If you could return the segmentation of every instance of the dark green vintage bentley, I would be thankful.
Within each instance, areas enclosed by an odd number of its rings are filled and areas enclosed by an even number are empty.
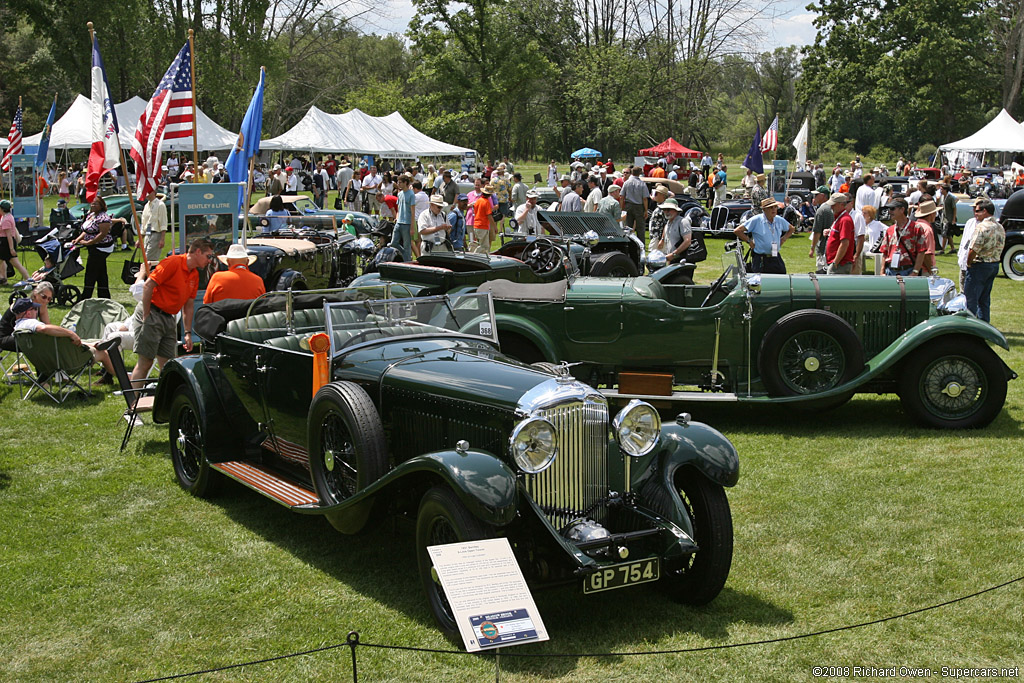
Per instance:
[[[802,404],[822,408],[843,404],[855,393],[897,393],[908,413],[925,425],[942,428],[977,428],[992,422],[1004,404],[1008,380],[1017,377],[988,345],[1009,346],[999,330],[965,312],[948,313],[945,304],[953,284],[933,299],[929,278],[747,274],[739,251],[725,251],[723,274],[708,286],[676,277],[694,266],[668,266],[649,277],[621,278],[570,277],[544,284],[531,284],[504,277],[508,269],[471,268],[455,255],[430,255],[429,268],[416,264],[393,264],[378,275],[358,277],[354,284],[388,281],[404,283],[420,296],[445,291],[478,291],[494,295],[499,338],[503,352],[525,362],[572,361],[572,374],[613,400],[766,402]]]
[[[501,536],[508,538],[527,580],[536,586],[576,583],[587,593],[654,581],[682,603],[702,604],[714,599],[726,581],[732,557],[732,521],[725,490],[738,479],[738,453],[718,431],[683,416],[666,425],[649,404],[635,400],[611,417],[606,398],[559,367],[525,365],[500,354],[490,294],[396,299],[390,288],[312,293],[274,293],[252,302],[224,301],[198,309],[194,328],[207,342],[206,353],[172,359],[161,372],[154,410],[155,421],[169,423],[170,452],[178,483],[194,495],[209,496],[227,476],[299,513],[323,515],[342,533],[357,533],[391,513],[415,519],[419,569],[434,617],[449,635],[457,630],[445,595],[433,576],[427,546]]]

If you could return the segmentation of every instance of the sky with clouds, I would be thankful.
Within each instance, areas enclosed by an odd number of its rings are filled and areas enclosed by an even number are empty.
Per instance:
[[[777,47],[794,45],[801,46],[813,43],[815,35],[815,30],[812,23],[815,15],[805,9],[809,0],[778,0],[770,5],[775,16],[765,30],[760,43],[753,47],[758,51],[767,51]],[[357,23],[367,32],[380,34],[395,33],[404,34],[408,23],[415,13],[411,0],[388,0],[374,5],[373,13]]]

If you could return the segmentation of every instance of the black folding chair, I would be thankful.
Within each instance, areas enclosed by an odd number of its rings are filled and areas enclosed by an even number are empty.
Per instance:
[[[134,380],[130,378],[119,350],[120,338],[115,336],[109,340],[99,343],[96,348],[107,352],[120,388],[114,393],[124,397],[127,407],[122,416],[127,422],[120,449],[124,451],[130,440],[135,425],[143,423],[138,413],[151,412],[153,409],[154,399],[156,391],[156,381],[149,378]]]

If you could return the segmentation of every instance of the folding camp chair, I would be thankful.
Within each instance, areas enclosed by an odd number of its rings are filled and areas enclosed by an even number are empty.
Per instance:
[[[102,338],[105,326],[109,323],[122,321],[128,318],[129,314],[123,305],[110,299],[101,298],[95,299],[85,299],[74,305],[61,321],[61,326],[74,331],[84,340],[96,342]]]
[[[140,412],[152,412],[157,383],[154,379],[145,378],[134,380],[130,378],[118,349],[120,338],[114,337],[97,345],[97,349],[107,351],[120,388],[115,393],[124,397],[127,407],[122,417],[127,420],[127,424],[120,448],[121,452],[126,448],[136,424],[141,424]]]
[[[93,362],[93,352],[85,346],[75,345],[69,337],[58,337],[21,329],[14,334],[19,357],[29,363],[34,372],[21,372],[22,399],[27,400],[36,390],[40,390],[56,402],[62,404],[76,390],[91,396],[91,376],[87,373]],[[89,383],[89,389],[83,388],[79,382],[80,376],[85,373]]]

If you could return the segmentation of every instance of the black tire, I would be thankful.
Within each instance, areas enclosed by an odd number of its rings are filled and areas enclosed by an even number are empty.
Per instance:
[[[936,428],[955,429],[972,429],[986,426],[995,418],[1004,405],[1007,389],[1007,381],[1002,362],[994,352],[980,339],[953,336],[936,339],[922,349],[915,350],[908,358],[899,380],[899,395],[905,410],[923,425]]]
[[[431,611],[438,626],[449,638],[458,639],[458,629],[451,609],[445,594],[439,582],[435,580],[433,566],[427,551],[428,546],[493,538],[499,535],[496,528],[483,522],[473,515],[448,487],[435,487],[428,490],[420,502],[416,525],[417,560],[421,582],[426,593]]]
[[[770,395],[783,396],[818,393],[834,388],[856,377],[864,367],[864,351],[855,330],[842,318],[830,312],[814,309],[804,309],[787,314],[769,328],[764,337],[758,353],[758,365],[761,377]]]
[[[383,428],[378,412],[365,390],[352,382],[331,382],[320,389],[313,398],[308,419],[308,436],[310,467],[314,487],[323,504],[330,505],[340,503],[383,476],[387,470],[387,451]]]
[[[76,285],[62,285],[57,286],[56,303],[63,306],[73,306],[80,302],[82,298],[82,292]]]
[[[20,298],[23,298],[23,295],[17,291],[13,291],[9,297],[9,306],[13,306],[16,301]]]
[[[1019,243],[1008,246],[1004,251],[1002,257],[1002,269],[1005,276],[1014,281],[1024,281],[1024,243]]]
[[[172,398],[169,423],[169,437],[172,463],[177,481],[182,488],[198,497],[211,497],[219,491],[223,482],[223,477],[209,466],[201,416],[193,391],[188,385],[183,385],[176,390]]]
[[[683,567],[665,572],[657,585],[675,600],[690,605],[704,605],[714,599],[723,588],[730,570],[733,550],[733,528],[730,507],[723,487],[709,480],[691,468],[686,468],[677,472],[676,481],[680,495],[690,517],[698,550],[685,561]]]
[[[499,332],[499,344],[502,354],[527,364],[532,364],[544,362],[545,358],[538,348],[530,341],[523,337],[517,334],[503,334]]]
[[[588,275],[598,277],[636,277],[639,273],[637,266],[628,255],[621,252],[613,251],[592,255],[589,260],[590,264]]]

